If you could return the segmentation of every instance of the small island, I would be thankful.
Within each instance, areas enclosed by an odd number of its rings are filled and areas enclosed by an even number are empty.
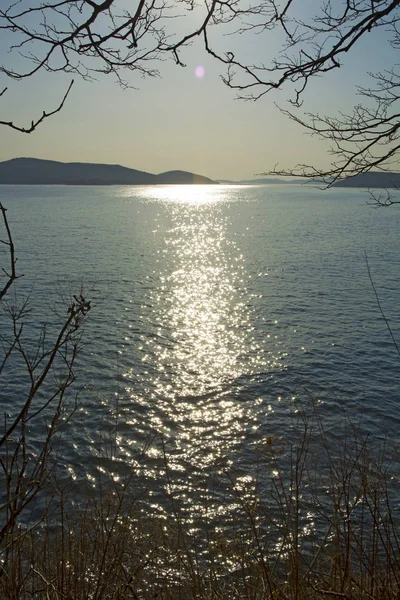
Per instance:
[[[204,176],[180,170],[169,171],[157,175],[117,165],[73,162],[69,163],[31,158],[16,158],[6,161],[0,162],[0,184],[29,185],[146,185],[169,184],[214,184],[215,182]]]

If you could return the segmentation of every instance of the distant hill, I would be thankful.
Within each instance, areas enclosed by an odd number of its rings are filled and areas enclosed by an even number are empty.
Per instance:
[[[366,173],[365,173],[341,180],[333,184],[334,187],[353,187],[376,188],[400,188],[400,173],[392,172],[377,172],[371,171]]]
[[[306,179],[294,179],[288,180],[290,179],[268,178],[259,178],[261,179],[242,180],[238,183],[243,184],[285,184],[296,185],[303,184],[307,184],[314,183],[310,180]]]
[[[210,184],[214,183],[211,179],[185,171],[171,171],[157,175],[117,165],[86,163],[69,163],[31,158],[16,158],[0,163],[0,184],[25,184],[88,185],[118,185],[123,184],[127,185],[170,184]]]
[[[258,179],[253,179],[236,181],[230,180],[218,180],[218,182],[222,184],[245,185],[253,185],[276,184],[285,184],[294,185],[318,183],[308,179],[295,179],[287,180],[289,179],[269,178],[260,178]]]
[[[203,176],[194,174],[186,171],[175,170],[166,172],[156,175],[156,184],[210,184],[215,182]]]

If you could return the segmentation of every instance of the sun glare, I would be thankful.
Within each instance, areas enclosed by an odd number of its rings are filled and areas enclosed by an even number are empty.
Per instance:
[[[145,188],[146,193],[164,204],[161,230],[155,229],[154,235],[161,243],[158,254],[159,266],[163,265],[158,286],[154,286],[148,297],[154,337],[141,340],[146,349],[143,359],[150,383],[148,395],[151,399],[146,417],[156,431],[162,429],[167,436],[172,435],[168,429],[172,424],[176,458],[170,457],[169,467],[176,470],[190,468],[176,485],[186,487],[192,468],[205,469],[240,444],[244,422],[257,425],[255,417],[247,412],[247,408],[236,396],[241,378],[252,373],[266,370],[263,351],[252,335],[252,314],[244,300],[245,261],[235,241],[228,238],[229,220],[220,201],[227,198],[223,186],[206,186],[162,186]],[[135,398],[135,385],[128,384],[125,392]]]
[[[182,204],[199,205],[218,203],[226,200],[226,195],[224,192],[223,187],[215,185],[173,185],[169,186],[160,186],[143,188],[142,194],[146,199],[164,202]]]

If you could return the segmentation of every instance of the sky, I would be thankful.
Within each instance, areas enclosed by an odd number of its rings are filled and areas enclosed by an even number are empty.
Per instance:
[[[187,170],[216,179],[238,180],[251,178],[276,167],[290,168],[300,162],[324,168],[329,165],[328,144],[306,134],[302,128],[282,114],[276,104],[287,109],[288,90],[273,92],[255,102],[235,99],[235,92],[224,85],[219,76],[224,73],[222,65],[207,56],[201,44],[196,42],[184,53],[186,68],[178,67],[171,60],[161,64],[161,77],[143,79],[134,73],[129,75],[129,83],[137,89],[121,89],[112,76],[100,76],[97,81],[87,82],[77,78],[63,110],[48,120],[29,136],[2,127],[1,131],[0,160],[24,156],[56,160],[117,164],[154,173],[175,169]],[[346,57],[342,68],[314,81],[307,92],[303,109],[330,114],[349,111],[356,100],[354,84],[366,84],[365,72],[377,70],[395,59],[383,33],[373,35],[350,55]],[[45,110],[49,111],[57,106],[72,77],[64,73],[42,73],[22,82],[14,82],[0,77],[0,85],[10,87],[0,100],[0,119],[27,126]],[[232,42],[251,59],[260,60],[277,52],[279,41],[267,32],[264,36],[252,36],[250,47],[240,40]],[[2,39],[0,50],[4,51],[9,41]]]

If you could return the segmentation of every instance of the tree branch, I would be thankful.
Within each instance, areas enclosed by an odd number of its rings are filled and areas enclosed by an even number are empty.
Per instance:
[[[74,83],[74,80],[72,80],[61,102],[57,108],[47,113],[44,110],[42,115],[36,121],[32,121],[30,127],[27,128],[15,125],[13,122],[0,120],[0,125],[6,126],[17,131],[22,133],[29,134],[33,132],[43,121],[61,111],[64,105]]]

